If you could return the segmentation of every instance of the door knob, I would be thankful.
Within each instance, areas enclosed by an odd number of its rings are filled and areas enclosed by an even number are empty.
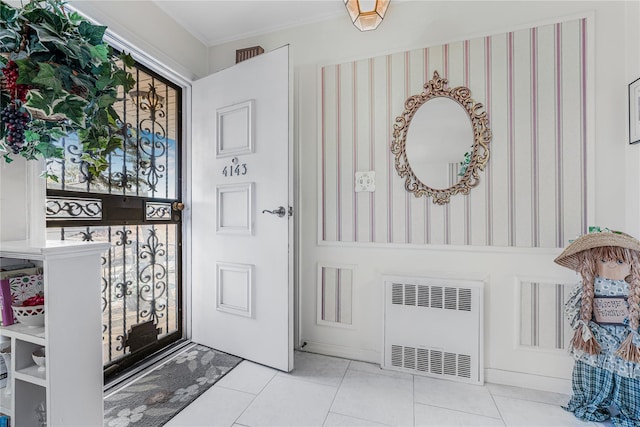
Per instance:
[[[176,201],[172,203],[172,209],[176,211],[183,211],[185,206],[182,202],[178,202]]]
[[[279,206],[277,209],[271,210],[263,210],[262,213],[268,213],[276,215],[279,217],[284,217],[286,214],[287,213],[285,208],[283,206]]]

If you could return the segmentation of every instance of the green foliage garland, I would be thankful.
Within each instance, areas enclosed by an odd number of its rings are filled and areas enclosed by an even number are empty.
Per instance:
[[[102,41],[107,27],[92,24],[75,12],[66,12],[62,0],[32,0],[20,8],[15,8],[0,0],[0,68],[1,72],[0,101],[2,120],[0,131],[0,143],[6,152],[3,157],[10,163],[13,155],[20,155],[28,159],[63,157],[62,149],[55,144],[56,140],[73,132],[77,133],[82,146],[81,160],[87,162],[92,175],[96,176],[108,166],[107,155],[122,146],[123,138],[118,122],[118,115],[113,106],[118,99],[118,88],[122,87],[125,94],[134,86],[135,80],[130,73],[118,67],[117,60],[109,46]],[[126,67],[134,65],[130,55],[120,54],[120,58]]]

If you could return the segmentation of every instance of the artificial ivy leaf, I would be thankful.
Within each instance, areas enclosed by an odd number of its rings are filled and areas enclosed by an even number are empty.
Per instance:
[[[24,133],[25,141],[29,143],[31,142],[40,141],[40,135],[36,132],[29,130],[25,130]]]
[[[65,31],[67,26],[64,20],[53,11],[37,6],[33,9],[25,12],[23,15],[28,22],[41,23],[46,23],[55,31],[53,32],[62,33]],[[32,3],[38,3],[37,1]],[[62,13],[62,9],[61,11],[58,13]]]
[[[61,138],[69,136],[69,132],[58,127],[56,127],[49,130],[48,135],[49,136],[51,140],[57,140]]]
[[[111,136],[113,137],[109,138],[108,143],[105,149],[106,152],[110,152],[116,149],[124,147],[123,146],[123,140],[122,138],[115,136]]]
[[[31,61],[27,58],[17,59],[15,61],[18,67],[18,75],[17,84],[32,84],[34,79],[38,73],[38,69],[36,65]]]
[[[47,22],[41,22],[37,24],[37,25],[48,33],[52,35],[54,35],[58,38],[62,39],[65,35],[60,33],[60,29],[53,25]]]
[[[127,67],[132,67],[135,65],[135,61],[134,60],[131,56],[130,54],[122,52],[119,56],[126,68]]]
[[[123,86],[125,92],[129,92],[135,85],[136,82],[132,75],[124,70],[119,69],[115,71],[113,75],[114,85],[119,86]]]
[[[60,80],[56,76],[55,72],[55,68],[51,65],[46,63],[39,63],[39,70],[37,76],[32,79],[33,83],[41,85],[47,88],[51,88],[55,93],[60,93],[62,90],[62,86]]]
[[[59,35],[54,33],[50,31],[41,24],[31,22],[27,25],[35,31],[39,40],[44,43],[49,42],[56,42],[63,43],[64,41]]]
[[[56,183],[60,182],[59,181],[59,179],[57,175],[49,173],[48,171],[44,171],[41,175],[41,177],[47,180],[50,180]]]
[[[76,43],[69,43],[64,40],[61,39],[57,40],[51,40],[51,43],[55,45],[55,48],[58,49],[67,56],[66,61],[68,58],[77,59],[82,62],[84,61],[84,65],[81,66],[84,68],[88,62],[88,57],[89,55],[85,53],[84,59],[82,56],[82,51],[80,46]]]
[[[84,108],[87,104],[87,101],[80,97],[75,95],[68,95],[62,100],[58,100],[54,102],[53,109],[54,114],[58,113],[64,115],[72,122],[83,128],[86,126]]]
[[[3,2],[0,2],[0,21],[7,24],[14,21],[18,15],[18,10],[11,7]]]
[[[108,114],[109,123],[114,126],[116,126],[116,121],[120,119],[119,115],[112,106],[110,106],[106,108],[107,116]]]
[[[84,88],[88,93],[86,97],[88,100],[94,97],[96,93],[96,88],[95,86],[96,82],[92,79],[82,74],[74,75],[76,74],[71,74],[69,77],[73,84],[73,85]]]
[[[75,12],[71,12],[67,13],[67,16],[70,22],[75,26],[77,26],[80,22],[84,21],[84,17],[83,17],[78,13],[74,11]]]
[[[101,44],[107,27],[103,26],[94,25],[86,21],[82,21],[78,27],[78,30],[81,36],[89,41],[93,45],[97,45]]]
[[[99,95],[98,101],[97,103],[99,108],[103,109],[112,105],[116,101],[115,97],[109,94],[104,94],[100,96]]]
[[[73,77],[73,70],[65,65],[59,65],[55,70],[56,77],[60,80],[62,87],[68,92],[72,90],[75,85]]]
[[[17,31],[8,28],[0,29],[0,46],[2,46],[3,51],[14,51],[18,48],[20,41],[20,36]]]
[[[91,53],[92,57],[94,63],[99,64],[108,60],[109,50],[106,45],[99,45],[95,46],[91,46],[89,49]]]
[[[44,44],[40,42],[37,38],[33,37],[31,42],[27,46],[27,50],[30,55],[35,54],[41,52],[49,52],[49,50]]]
[[[105,88],[114,84],[114,82],[112,78],[111,78],[107,75],[101,75],[96,82],[96,89],[100,91],[104,90]]]
[[[49,142],[40,142],[35,146],[36,150],[46,158],[63,158],[64,154],[64,150],[60,147],[56,147],[56,146]]]
[[[51,113],[51,108],[50,108],[52,101],[51,99],[47,99],[44,94],[37,90],[33,89],[28,92],[26,106],[33,110],[39,111],[45,116],[49,116]]]

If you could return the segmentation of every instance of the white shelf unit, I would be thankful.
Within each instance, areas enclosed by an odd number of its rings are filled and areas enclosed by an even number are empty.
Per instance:
[[[7,396],[6,389],[0,389],[1,410],[11,416],[11,425],[21,427],[40,426],[35,410],[41,402],[45,402],[47,414],[47,426],[101,426],[103,422],[103,388],[101,290],[101,256],[109,247],[108,243],[56,241],[47,241],[40,244],[26,241],[0,242],[0,257],[30,261],[43,268],[45,303],[45,327],[29,327],[19,324],[0,327],[0,336],[5,341],[10,340],[11,346],[10,387],[11,393]],[[40,347],[46,347],[46,367],[44,372],[38,370],[31,356],[32,351]]]

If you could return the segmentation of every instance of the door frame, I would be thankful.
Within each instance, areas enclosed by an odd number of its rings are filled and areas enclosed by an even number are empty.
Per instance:
[[[174,84],[182,89],[182,124],[181,168],[182,172],[181,183],[181,189],[182,198],[185,208],[182,212],[182,255],[181,259],[182,265],[182,302],[183,324],[183,339],[190,340],[192,327],[191,316],[191,244],[192,238],[191,207],[191,173],[191,147],[192,143],[191,128],[191,117],[192,89],[191,80],[167,66],[153,57],[129,43],[108,29],[104,37],[104,41],[116,49],[128,53],[138,62],[153,71],[171,80]]]

